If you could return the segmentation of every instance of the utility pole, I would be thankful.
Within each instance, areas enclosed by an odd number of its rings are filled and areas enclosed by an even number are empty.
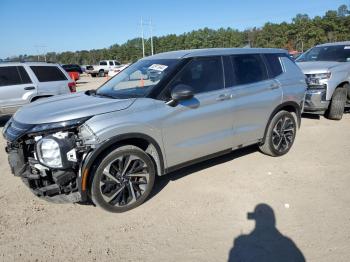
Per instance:
[[[153,55],[154,54],[153,41],[153,30],[151,18],[150,17],[149,27],[150,25],[151,40],[151,54]]]
[[[144,29],[143,27],[144,25],[148,27],[150,32],[150,36],[151,52],[152,56],[154,54],[154,50],[153,35],[153,27],[151,18],[150,18],[148,23],[146,23],[144,22],[142,16],[141,19],[141,31],[142,45],[143,57],[145,57],[145,44],[144,33]],[[147,39],[146,41],[148,41]]]
[[[141,30],[142,44],[143,57],[145,57],[145,52],[144,41],[144,37],[143,24],[143,20],[141,16]]]

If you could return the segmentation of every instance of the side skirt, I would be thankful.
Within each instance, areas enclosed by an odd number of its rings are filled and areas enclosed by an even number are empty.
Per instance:
[[[214,158],[231,153],[233,151],[261,142],[261,139],[260,139],[244,144],[238,145],[237,147],[231,148],[221,151],[208,155],[192,160],[173,166],[166,168],[164,174],[167,174],[183,168]]]

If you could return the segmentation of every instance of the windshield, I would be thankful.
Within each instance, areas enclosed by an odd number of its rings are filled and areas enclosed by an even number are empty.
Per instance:
[[[140,60],[126,68],[114,77],[99,88],[96,92],[97,95],[105,96],[122,99],[130,98],[145,97],[161,80],[165,76],[175,67],[179,60],[175,59],[147,59],[143,60]]]
[[[330,46],[315,47],[303,54],[295,61],[297,62],[320,61],[325,61],[346,62],[350,62],[350,45],[334,45]]]

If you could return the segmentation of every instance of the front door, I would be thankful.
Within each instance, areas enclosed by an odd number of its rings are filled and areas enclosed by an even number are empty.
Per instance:
[[[233,107],[230,94],[224,87],[224,81],[222,63],[222,57],[212,57],[208,58],[197,58],[188,63],[169,85],[169,92],[177,85],[182,84],[187,85],[192,87],[194,91],[194,98],[189,100],[180,102],[177,106],[172,107],[164,104],[166,116],[162,124],[162,128],[166,158],[168,167],[174,166],[189,161],[227,149],[232,148],[233,122],[233,118],[232,111]]]

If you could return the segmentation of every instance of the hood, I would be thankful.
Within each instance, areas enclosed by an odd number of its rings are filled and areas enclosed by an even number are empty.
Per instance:
[[[297,65],[300,67],[304,74],[308,74],[323,73],[328,71],[332,68],[341,64],[343,64],[341,62],[323,61],[311,61],[309,62],[297,62]]]
[[[14,116],[14,120],[21,123],[30,124],[37,124],[57,122],[70,120],[85,117],[121,110],[125,109],[131,106],[136,99],[135,98],[129,99],[115,99],[88,95],[83,92],[78,92],[80,93],[55,96],[50,98],[39,100],[38,101],[27,105],[21,108]]]

